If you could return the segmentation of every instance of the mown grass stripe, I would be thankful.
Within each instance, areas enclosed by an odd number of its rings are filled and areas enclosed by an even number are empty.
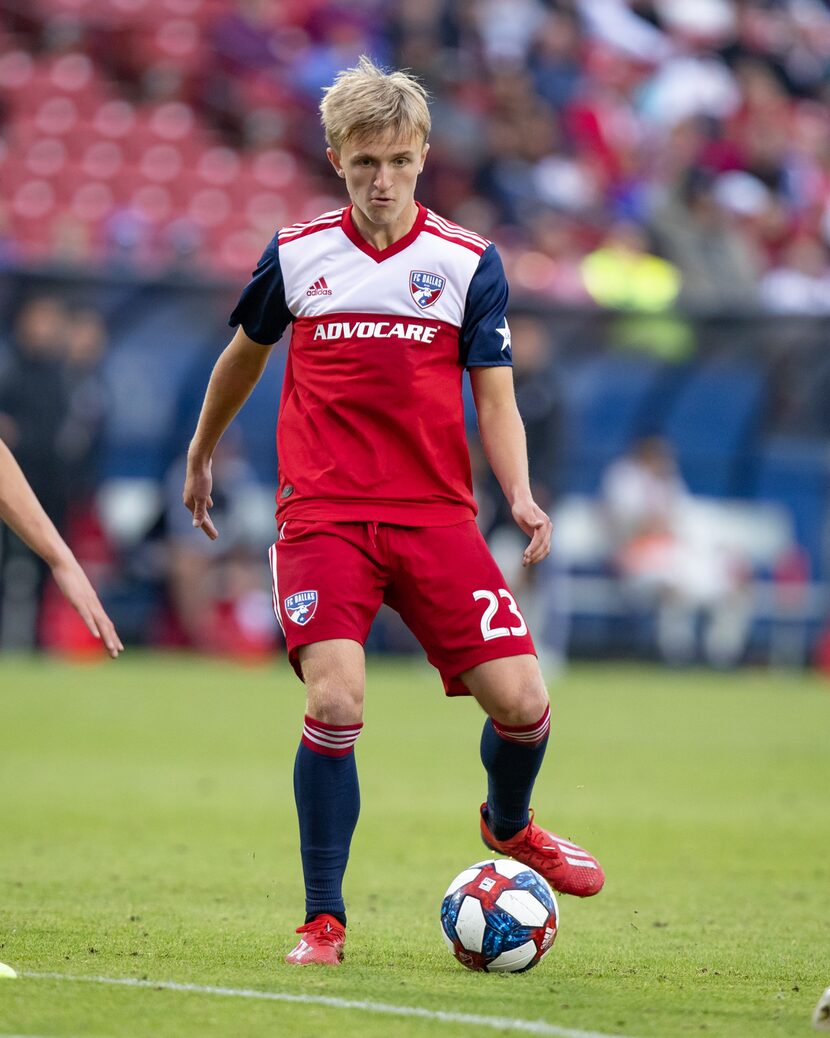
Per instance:
[[[550,1038],[625,1038],[623,1036],[563,1027],[540,1020],[536,1021],[434,1010],[418,1007],[359,1000],[351,1000],[327,996],[228,988],[164,981],[145,980],[134,978],[115,978],[92,976],[76,976],[57,973],[21,972],[21,977],[69,982],[83,982],[152,989],[300,1004],[320,1005],[338,1009],[354,1010],[400,1017],[418,1018],[433,1021],[546,1036]]]

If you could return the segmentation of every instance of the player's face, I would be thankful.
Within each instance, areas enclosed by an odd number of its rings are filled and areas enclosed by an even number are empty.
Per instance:
[[[329,148],[327,154],[338,175],[345,179],[348,192],[354,207],[353,216],[360,232],[384,245],[390,244],[407,233],[413,223],[416,212],[414,197],[417,178],[422,169],[429,146],[418,136],[400,138],[389,135],[363,138],[343,143],[339,155]]]

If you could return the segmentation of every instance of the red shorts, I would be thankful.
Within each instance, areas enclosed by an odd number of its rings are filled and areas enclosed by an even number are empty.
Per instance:
[[[492,659],[535,653],[534,644],[515,601],[474,520],[446,527],[406,527],[377,523],[317,522],[289,519],[281,526],[279,539],[269,551],[272,571],[274,607],[288,645],[289,659],[301,678],[297,654],[300,646],[330,639],[350,638],[363,645],[382,602],[395,609],[425,649],[429,662],[439,670],[447,695],[470,694],[458,676],[470,668]]]

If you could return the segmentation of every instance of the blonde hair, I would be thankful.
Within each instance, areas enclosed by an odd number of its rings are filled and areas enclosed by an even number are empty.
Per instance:
[[[348,140],[392,132],[396,138],[405,138],[416,134],[426,141],[431,125],[426,89],[411,75],[401,71],[387,72],[375,65],[366,55],[362,55],[355,67],[340,72],[331,86],[325,89],[320,108],[321,118],[329,146],[338,154],[343,143]]]

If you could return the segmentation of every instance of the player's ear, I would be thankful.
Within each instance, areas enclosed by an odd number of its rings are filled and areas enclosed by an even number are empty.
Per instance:
[[[344,177],[345,175],[340,159],[336,152],[329,146],[326,150],[326,155],[339,177]]]
[[[419,173],[423,171],[424,166],[428,152],[430,147],[429,143],[425,142],[423,146],[420,158],[420,164]]]

